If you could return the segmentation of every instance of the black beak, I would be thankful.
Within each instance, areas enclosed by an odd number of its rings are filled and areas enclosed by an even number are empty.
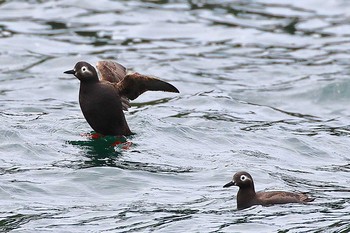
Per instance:
[[[228,183],[223,186],[223,188],[225,188],[236,185],[236,183],[232,181]]]
[[[75,70],[68,70],[63,73],[68,74],[73,74],[74,75],[75,74]]]

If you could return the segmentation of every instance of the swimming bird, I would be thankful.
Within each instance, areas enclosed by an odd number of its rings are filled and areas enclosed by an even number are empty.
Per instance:
[[[117,62],[111,61],[99,61],[96,66],[97,70],[90,64],[84,61],[80,61],[75,65],[74,69],[65,71],[64,73],[73,75],[80,80],[79,101],[82,112],[86,120],[95,132],[104,135],[122,135],[127,136],[132,134],[126,121],[123,110],[127,111],[130,106],[129,100],[133,100],[146,91],[163,91],[179,93],[177,88],[170,84],[154,77],[144,75],[134,72],[128,72],[126,68]]]
[[[315,199],[309,197],[305,194],[301,193],[294,193],[290,192],[280,191],[255,192],[254,184],[252,176],[248,172],[241,171],[234,174],[232,181],[228,183],[223,186],[225,188],[232,186],[238,186],[239,190],[237,196],[237,209],[243,209],[248,208],[254,205],[261,205],[265,206],[277,204],[298,203],[305,203],[313,201]]]

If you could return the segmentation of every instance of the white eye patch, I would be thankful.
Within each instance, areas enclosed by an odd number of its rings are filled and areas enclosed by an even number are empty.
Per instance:
[[[81,67],[81,70],[83,74],[90,74],[91,76],[92,72],[85,66]]]
[[[244,180],[248,179],[245,175],[241,175],[240,178],[241,181],[246,181]]]

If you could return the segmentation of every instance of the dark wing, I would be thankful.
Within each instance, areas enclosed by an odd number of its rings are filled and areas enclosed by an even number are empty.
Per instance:
[[[315,200],[315,198],[314,197],[310,197],[305,193],[299,193],[300,199],[303,203],[307,202],[311,202]]]
[[[129,99],[133,100],[137,98],[138,96],[147,91],[162,91],[179,93],[178,89],[169,83],[166,82],[156,78],[144,75],[142,75],[138,73],[130,73],[132,74],[127,74],[123,80],[116,85],[117,88],[121,96],[125,96]]]
[[[126,75],[127,71],[125,67],[120,64],[116,62],[110,61],[101,61],[97,62],[96,67],[100,75],[100,79],[106,81],[113,83],[118,83],[123,80]],[[121,100],[123,108],[123,110],[127,111],[130,106],[129,100],[125,97],[121,96]]]
[[[99,61],[98,63],[97,61],[96,67],[100,75],[101,80],[103,80],[108,81],[113,83],[117,83],[124,79],[125,76],[127,71],[125,67],[118,63],[113,61]]]
[[[295,193],[280,191],[272,191],[270,192],[258,192],[257,194],[257,198],[261,201],[263,205],[281,204],[292,203],[302,203],[309,202],[314,200],[313,198],[309,198],[306,194],[300,193]]]

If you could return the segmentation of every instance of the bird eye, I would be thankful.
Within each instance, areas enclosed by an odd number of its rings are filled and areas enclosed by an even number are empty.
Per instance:
[[[240,179],[242,180],[240,181],[245,181],[247,178],[245,175],[241,175]]]
[[[82,68],[83,73],[84,72],[88,69],[84,66]]]

